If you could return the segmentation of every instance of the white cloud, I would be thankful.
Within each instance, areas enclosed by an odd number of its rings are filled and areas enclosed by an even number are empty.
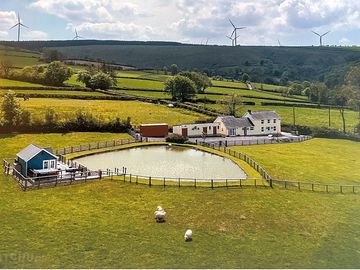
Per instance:
[[[310,30],[323,31],[348,31],[360,28],[360,1],[356,0],[243,0],[152,0],[145,1],[138,0],[34,0],[31,7],[64,19],[73,32],[74,26],[88,38],[141,39],[172,40],[193,42],[197,43],[208,38],[217,44],[231,44],[225,36],[231,33],[233,29],[228,20],[230,18],[238,26],[246,26],[246,30],[239,32],[241,39],[241,44],[277,44],[277,39],[309,40],[313,42]]]
[[[5,28],[9,28],[16,24],[17,22],[17,16],[15,12],[13,11],[0,11],[0,26],[2,29]]]

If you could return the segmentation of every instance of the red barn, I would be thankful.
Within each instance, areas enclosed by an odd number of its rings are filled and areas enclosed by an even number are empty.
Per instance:
[[[168,134],[168,124],[164,123],[159,123],[161,124],[142,124],[140,127],[140,133],[142,137],[166,137]]]

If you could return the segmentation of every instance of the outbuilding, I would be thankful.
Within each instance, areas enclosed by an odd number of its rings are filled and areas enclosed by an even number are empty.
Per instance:
[[[218,136],[219,130],[219,123],[198,123],[196,124],[186,124],[173,126],[173,133],[179,135],[186,137],[198,137],[207,136],[205,137],[214,136]]]
[[[31,144],[25,148],[17,154],[15,163],[15,167],[22,175],[26,177],[36,175],[42,175],[55,174],[58,172],[57,167],[57,156],[52,153],[51,149],[47,148],[41,148],[35,145]]]
[[[168,124],[164,123],[159,123],[161,124],[142,124],[140,127],[140,135],[143,137],[166,137],[168,134]]]

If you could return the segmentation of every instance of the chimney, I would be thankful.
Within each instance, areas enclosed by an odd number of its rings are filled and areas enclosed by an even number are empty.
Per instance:
[[[247,113],[252,114],[252,111],[250,110],[247,111],[249,112]]]

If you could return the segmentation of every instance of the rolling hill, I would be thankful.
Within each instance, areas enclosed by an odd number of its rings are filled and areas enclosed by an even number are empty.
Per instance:
[[[136,67],[142,69],[160,69],[175,63],[182,69],[203,71],[212,76],[219,75],[228,78],[239,79],[244,72],[248,73],[251,77],[252,81],[273,84],[279,84],[289,81],[297,80],[324,81],[331,87],[343,83],[343,78],[349,66],[360,63],[360,50],[356,47],[352,48],[338,47],[275,47],[253,46],[240,46],[234,47],[226,46],[181,44],[173,42],[165,42],[113,41],[82,40],[78,41],[30,41],[17,43],[13,42],[2,42],[2,44],[19,47],[25,49],[40,51],[45,48],[52,48],[58,50],[68,59],[102,60],[107,62]]]

